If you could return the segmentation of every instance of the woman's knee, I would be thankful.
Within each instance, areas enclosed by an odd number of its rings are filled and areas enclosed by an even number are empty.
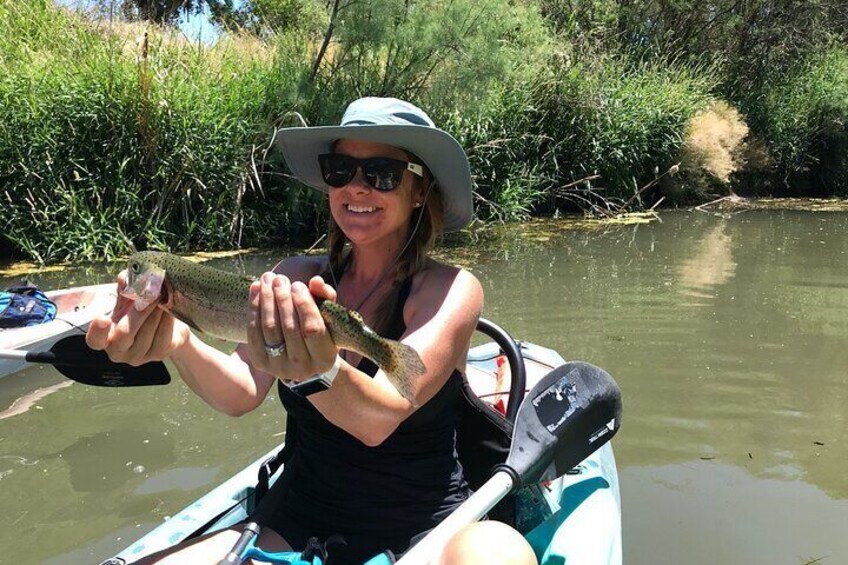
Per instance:
[[[439,564],[444,565],[537,565],[536,557],[530,545],[518,531],[503,523],[495,521],[482,521],[465,527],[450,539],[443,552]]]

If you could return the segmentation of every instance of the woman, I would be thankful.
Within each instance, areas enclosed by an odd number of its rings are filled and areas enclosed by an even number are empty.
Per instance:
[[[349,104],[340,126],[283,129],[276,138],[292,172],[307,185],[328,193],[331,219],[328,257],[296,257],[284,261],[251,286],[249,341],[229,357],[202,342],[184,325],[156,306],[112,320],[94,320],[88,332],[88,344],[95,349],[105,349],[113,360],[136,364],[170,357],[188,386],[213,407],[230,415],[241,415],[259,406],[275,381],[302,381],[321,372],[332,378],[332,387],[304,399],[284,385],[278,387],[284,407],[297,421],[294,455],[283,473],[290,480],[275,514],[257,543],[266,550],[301,549],[311,535],[323,539],[341,533],[348,547],[332,557],[332,563],[361,563],[385,549],[401,554],[470,495],[455,454],[454,435],[460,381],[469,344],[482,308],[483,292],[478,280],[467,271],[439,263],[426,256],[437,234],[460,229],[469,222],[472,212],[470,171],[464,151],[450,135],[436,128],[423,110],[397,99],[364,98]],[[319,299],[331,299],[361,313],[367,323],[384,336],[400,340],[417,350],[427,370],[413,385],[413,402],[402,397],[369,360],[337,350],[315,305]],[[231,548],[239,532],[227,530],[155,558],[177,562],[215,562]],[[445,562],[471,562],[486,527],[453,543]],[[486,562],[493,563],[492,544],[509,540],[498,528],[485,549]]]

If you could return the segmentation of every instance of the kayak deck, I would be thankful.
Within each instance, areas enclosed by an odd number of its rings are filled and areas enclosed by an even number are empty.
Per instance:
[[[523,517],[522,522],[533,526],[522,532],[536,552],[541,564],[596,565],[600,564],[621,565],[621,523],[619,486],[612,446],[607,443],[586,459],[572,472],[532,490],[532,504],[528,505],[530,515]],[[204,496],[104,563],[113,565],[129,563],[201,533],[209,533],[230,527],[244,520],[254,507],[253,494],[260,466],[282,447],[282,443]],[[487,343],[469,350],[467,375],[469,382],[480,397],[496,402],[499,391],[508,390],[509,375],[505,365],[499,369],[498,356],[499,349],[495,343]],[[521,342],[521,351],[527,370],[527,390],[550,371],[566,362],[555,350]],[[280,476],[281,468],[271,480]]]
[[[66,336],[85,332],[94,317],[110,313],[116,301],[117,291],[115,282],[106,284],[85,286],[44,292],[48,298],[56,304],[57,312],[54,320],[39,325],[16,328],[0,329],[0,349],[39,350],[49,349],[55,342]],[[18,371],[26,365],[25,361],[8,359],[0,359],[0,377]]]

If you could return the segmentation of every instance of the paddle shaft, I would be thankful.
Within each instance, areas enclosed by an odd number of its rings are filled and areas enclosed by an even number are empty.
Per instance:
[[[498,471],[491,478],[422,540],[414,546],[398,561],[398,565],[424,565],[438,558],[448,541],[460,530],[464,527],[479,520],[501,500],[511,492],[515,485],[513,475],[506,471]]]
[[[101,361],[93,359],[90,355],[75,355],[66,353],[58,355],[51,351],[31,351],[0,349],[0,358],[24,361],[30,363],[41,363],[57,365],[57,364],[94,367],[103,365]]]

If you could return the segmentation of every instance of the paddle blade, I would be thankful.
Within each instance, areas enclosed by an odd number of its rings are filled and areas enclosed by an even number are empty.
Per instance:
[[[620,427],[622,406],[620,390],[610,375],[598,367],[582,362],[571,362],[554,369],[539,381],[527,395],[518,412],[510,451],[506,464],[516,471],[525,485],[553,479],[566,473],[612,438]]]
[[[128,387],[166,385],[172,380],[163,362],[151,362],[137,367],[112,361],[104,351],[90,349],[85,342],[85,335],[73,335],[60,340],[50,348],[53,360],[39,359],[40,362],[49,362],[55,366],[58,371],[68,378],[86,385],[106,387]]]

